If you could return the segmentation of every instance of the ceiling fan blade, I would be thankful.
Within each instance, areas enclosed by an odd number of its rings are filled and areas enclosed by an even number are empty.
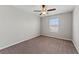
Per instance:
[[[42,15],[42,13],[39,14]]]
[[[34,10],[34,12],[41,12],[41,10]]]
[[[53,9],[49,9],[46,11],[53,11],[57,9],[54,8]]]

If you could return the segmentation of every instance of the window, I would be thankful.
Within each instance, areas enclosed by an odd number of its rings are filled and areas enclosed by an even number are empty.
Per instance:
[[[53,18],[49,20],[49,26],[50,32],[58,32],[59,26],[59,18],[55,17],[57,18]]]

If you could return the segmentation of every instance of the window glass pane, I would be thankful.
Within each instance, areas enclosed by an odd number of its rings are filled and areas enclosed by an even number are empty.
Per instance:
[[[50,19],[49,22],[49,28],[51,32],[58,32],[59,26],[59,18],[52,18],[54,19]]]

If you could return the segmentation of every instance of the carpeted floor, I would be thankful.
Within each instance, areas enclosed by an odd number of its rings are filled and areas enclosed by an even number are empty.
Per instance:
[[[59,39],[49,37],[45,36],[41,36],[34,38],[30,40],[22,42],[18,44],[12,46],[4,49],[0,51],[1,54],[77,54],[77,52],[72,42],[70,41]]]

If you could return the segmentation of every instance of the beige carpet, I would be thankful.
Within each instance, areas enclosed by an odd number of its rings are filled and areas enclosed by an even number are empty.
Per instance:
[[[40,36],[35,38],[34,38],[30,40],[22,42],[13,46],[6,48],[0,51],[1,54],[77,54],[77,52],[72,42],[70,41],[59,39],[49,37],[45,36]]]

